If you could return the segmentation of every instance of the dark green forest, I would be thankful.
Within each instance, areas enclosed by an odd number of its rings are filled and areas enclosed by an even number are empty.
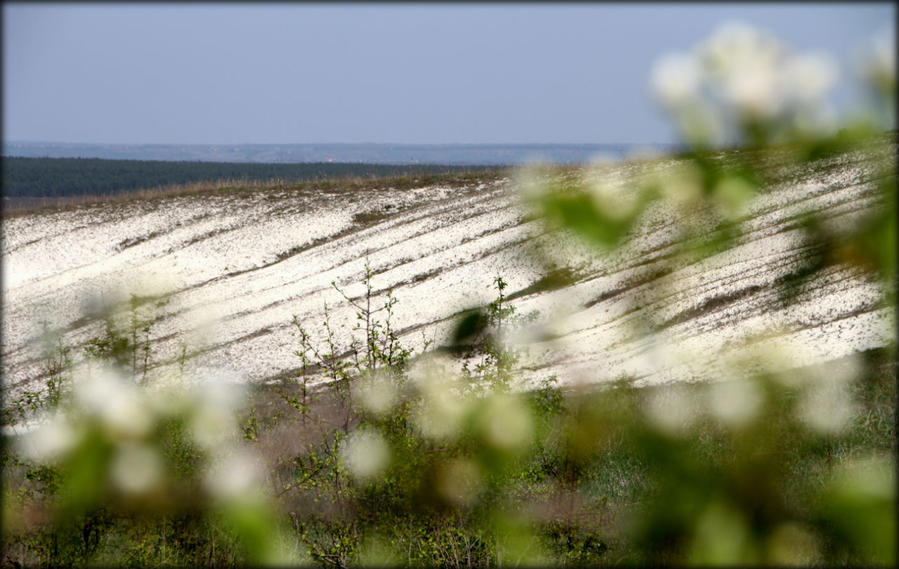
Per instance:
[[[2,194],[6,197],[56,197],[94,195],[113,195],[137,189],[145,189],[204,181],[225,180],[257,181],[280,180],[287,182],[300,182],[352,177],[365,178],[451,173],[476,170],[494,170],[498,168],[451,165],[395,165],[356,163],[296,163],[292,164],[115,160],[88,158],[43,158],[3,157],[2,180]]]

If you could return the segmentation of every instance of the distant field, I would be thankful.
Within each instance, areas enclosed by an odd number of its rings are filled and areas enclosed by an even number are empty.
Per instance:
[[[313,163],[279,164],[218,162],[192,162],[125,160],[112,160],[89,158],[43,158],[3,157],[2,193],[5,198],[52,198],[93,195],[113,195],[134,190],[174,186],[206,181],[225,180],[247,183],[277,180],[287,182],[321,181],[345,178],[374,178],[498,170],[498,167],[426,164],[400,165],[349,163]]]

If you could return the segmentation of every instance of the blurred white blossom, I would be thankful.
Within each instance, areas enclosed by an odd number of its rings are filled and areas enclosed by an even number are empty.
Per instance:
[[[691,54],[676,53],[665,55],[654,64],[650,73],[650,85],[652,93],[661,104],[667,107],[676,108],[695,102],[698,97],[702,79],[702,69],[697,59]]]
[[[766,32],[742,23],[727,23],[716,29],[707,40],[699,44],[689,53],[675,53],[661,57],[653,68],[650,78],[650,88],[656,100],[673,116],[688,140],[695,142],[714,142],[719,134],[737,137],[748,122],[762,122],[779,121],[807,133],[814,133],[827,127],[830,122],[826,97],[838,78],[837,65],[829,55],[818,53],[796,53]],[[729,123],[718,128],[718,121]]]
[[[858,353],[853,353],[836,361],[828,362],[827,367],[827,375],[835,382],[842,384],[848,384],[860,378],[865,370],[865,364],[863,356]]]
[[[450,357],[439,353],[430,353],[415,359],[408,368],[407,375],[415,387],[422,393],[426,393],[434,389],[441,389],[446,384],[454,379],[456,375],[454,362]]]
[[[377,415],[383,415],[389,412],[395,405],[398,399],[398,395],[396,387],[390,377],[383,375],[374,375],[376,376],[361,379],[352,385],[354,399],[360,402],[363,408],[367,411]]]
[[[514,185],[518,190],[521,196],[527,201],[535,201],[540,199],[546,192],[546,187],[544,166],[537,163],[530,163],[516,170]]]
[[[414,386],[421,396],[421,400],[413,411],[413,422],[424,436],[437,439],[450,439],[457,435],[468,412],[468,400],[461,396],[457,388],[458,378],[452,360],[444,355],[435,354],[417,359],[410,368],[408,374]]]
[[[381,473],[389,464],[391,457],[390,447],[381,435],[375,431],[363,428],[352,433],[341,448],[340,453],[340,458],[354,477],[360,480],[368,479]]]
[[[785,94],[779,87],[777,70],[761,61],[753,61],[745,63],[743,68],[728,74],[722,81],[722,91],[726,104],[739,113],[746,114],[754,118],[771,119],[781,112],[786,102]]]
[[[806,344],[799,342],[786,345],[778,339],[778,335],[782,333],[782,328],[772,328],[770,335],[757,342],[750,344],[747,349],[737,354],[726,363],[732,368],[754,373],[769,373],[777,383],[789,389],[797,389],[814,380],[816,375],[806,367],[819,360],[819,355]]]
[[[69,451],[77,442],[78,438],[71,423],[65,415],[60,412],[56,412],[36,428],[14,439],[16,443],[17,450],[30,459],[40,461],[53,461]]]
[[[722,422],[732,427],[738,427],[752,420],[757,414],[763,401],[763,395],[756,381],[745,379],[738,379],[713,383],[708,386],[707,396],[709,413]]]
[[[807,384],[797,408],[800,419],[811,429],[824,434],[834,434],[843,430],[855,414],[855,405],[852,399],[848,381],[841,377],[827,376],[822,376]]]
[[[247,448],[237,448],[228,454],[214,467],[206,472],[205,485],[212,495],[222,498],[241,498],[260,492],[266,475],[258,457]]]
[[[652,388],[648,395],[644,409],[648,420],[660,430],[673,435],[681,434],[691,426],[698,417],[697,402],[686,392],[686,388],[680,385],[673,384]]]
[[[137,494],[146,492],[158,486],[163,480],[163,466],[161,458],[156,450],[151,446],[140,443],[126,443],[118,449],[110,466],[110,475],[114,485],[125,493]]]
[[[97,419],[115,436],[139,438],[147,434],[153,425],[154,419],[144,393],[135,384],[113,368],[108,366],[102,366],[87,374],[83,368],[76,376],[74,387],[74,397],[76,402],[84,412]]]
[[[484,438],[490,444],[498,449],[507,450],[521,449],[531,441],[533,427],[531,415],[529,411],[518,397],[506,394],[490,394],[485,402],[486,406],[482,420]]]
[[[821,53],[798,55],[788,59],[784,64],[782,72],[786,93],[789,98],[801,103],[813,103],[825,96],[828,91],[834,86],[838,77],[837,65],[831,56]]]
[[[235,435],[237,425],[234,413],[231,408],[207,403],[201,403],[194,409],[189,422],[189,430],[194,440],[203,447],[214,448],[230,439]]]
[[[714,30],[710,37],[699,45],[696,49],[702,61],[705,72],[712,76],[729,76],[748,67],[770,65],[774,63],[783,51],[783,46],[772,36],[743,22],[734,21],[724,23]]]
[[[190,432],[197,443],[208,448],[213,448],[234,437],[237,433],[236,414],[238,408],[242,401],[243,387],[235,382],[228,382],[211,377],[206,381],[195,387],[196,395],[196,401],[189,424]]]
[[[459,434],[464,420],[468,413],[467,400],[451,390],[447,384],[444,389],[434,389],[428,392],[413,413],[413,421],[421,434],[429,438],[438,439],[453,439]]]

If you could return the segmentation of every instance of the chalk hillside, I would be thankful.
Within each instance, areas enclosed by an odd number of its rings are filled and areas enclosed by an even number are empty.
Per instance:
[[[755,348],[772,347],[790,355],[785,366],[806,366],[885,345],[893,338],[893,317],[871,276],[847,267],[821,272],[788,306],[778,302],[779,284],[801,269],[806,251],[798,237],[797,219],[811,208],[837,224],[876,208],[874,162],[857,152],[823,160],[801,171],[789,171],[762,192],[741,224],[742,233],[734,247],[700,262],[671,262],[678,238],[670,212],[655,209],[615,256],[601,256],[571,239],[550,232],[522,206],[516,175],[448,176],[439,184],[397,184],[387,179],[349,187],[322,185],[255,187],[240,191],[210,191],[42,211],[7,218],[2,227],[3,283],[2,347],[4,388],[14,392],[32,388],[47,374],[40,341],[42,326],[64,330],[63,343],[76,348],[103,334],[103,321],[89,316],[104,302],[127,302],[131,293],[146,301],[138,309],[153,320],[149,335],[152,351],[149,376],[172,379],[182,368],[247,382],[262,382],[295,375],[300,365],[294,314],[317,341],[323,341],[325,314],[342,342],[356,323],[355,311],[331,283],[353,298],[363,294],[366,262],[372,270],[376,304],[382,304],[388,290],[398,299],[393,324],[405,344],[419,349],[426,340],[444,344],[460,312],[494,300],[493,278],[500,275],[509,285],[505,291],[519,315],[533,314],[532,334],[518,364],[525,381],[556,375],[561,382],[606,381],[628,375],[644,383],[716,378],[715,358],[668,357],[665,346],[678,345],[678,353],[710,355],[748,349],[738,341],[753,337]],[[611,173],[617,184],[628,184],[648,162],[619,162]],[[565,251],[568,267],[548,267],[535,261],[535,251]],[[655,167],[674,168],[679,160],[665,157]],[[654,334],[635,333],[651,321]],[[547,286],[561,274],[561,287]]]

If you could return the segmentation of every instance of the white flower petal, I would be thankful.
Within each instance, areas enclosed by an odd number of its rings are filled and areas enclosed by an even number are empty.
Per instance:
[[[341,459],[354,477],[361,480],[370,478],[382,472],[390,462],[390,450],[388,444],[379,433],[371,430],[360,430],[353,433],[341,449],[340,454]]]
[[[163,477],[163,467],[161,458],[154,448],[143,444],[129,443],[120,448],[113,459],[110,469],[110,475],[115,486],[126,493],[137,494],[146,492],[159,485]]]
[[[653,96],[662,104],[669,107],[678,107],[693,101],[698,97],[701,84],[701,69],[699,63],[695,57],[689,54],[676,53],[664,56],[655,63],[650,73],[650,85]]]

